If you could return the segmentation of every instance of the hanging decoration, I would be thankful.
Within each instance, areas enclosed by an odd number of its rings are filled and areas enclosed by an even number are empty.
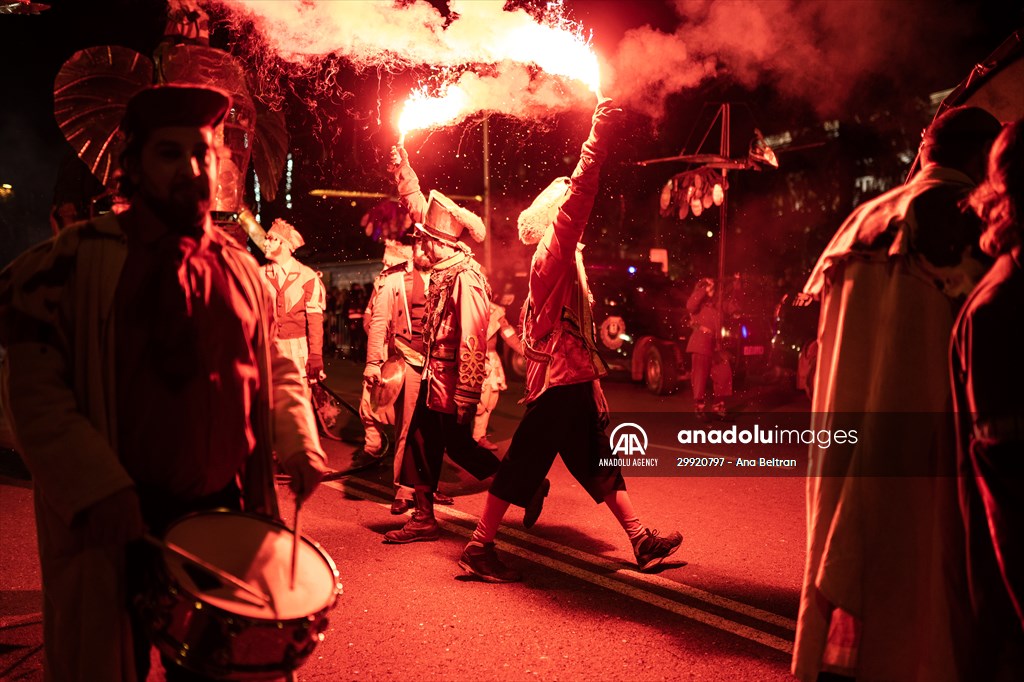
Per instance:
[[[670,178],[663,188],[660,197],[660,212],[663,217],[677,216],[683,220],[691,211],[695,217],[699,217],[705,209],[722,205],[729,182],[719,170],[707,166],[697,169],[680,173]]]

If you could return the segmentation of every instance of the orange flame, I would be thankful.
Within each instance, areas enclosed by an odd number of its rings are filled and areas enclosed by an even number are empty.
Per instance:
[[[595,93],[600,93],[600,75],[597,57],[588,45],[569,33],[547,26],[531,26],[508,36],[509,49],[527,43],[536,45],[542,35],[546,41],[546,50],[537,53],[534,48],[516,47],[522,52],[523,60],[533,63],[547,73],[580,81]],[[466,90],[454,84],[450,83],[441,87],[435,96],[428,95],[426,86],[413,91],[403,106],[398,123],[402,142],[408,133],[415,130],[452,124],[473,113],[487,108],[487,104],[477,100]],[[472,90],[478,98],[482,94],[477,87]],[[476,82],[487,82],[486,77]],[[527,51],[532,52],[526,60]]]
[[[561,2],[550,2],[545,16],[538,22],[534,20],[522,21],[523,13],[507,24],[502,23],[498,36],[489,41],[476,60],[478,64],[508,64],[533,65],[544,73],[581,82],[594,93],[600,93],[600,69],[598,59],[589,42],[583,35],[582,27],[566,18]],[[403,108],[398,125],[402,139],[411,131],[455,123],[468,115],[492,107],[477,84],[486,83],[492,88],[497,82],[489,82],[486,76],[474,81],[474,87],[463,88],[456,84],[457,69],[451,68],[443,80],[447,81],[432,98],[422,86],[412,93]]]
[[[536,64],[544,72],[581,81],[593,92],[598,92],[600,88],[600,75],[597,57],[588,43],[578,34],[560,25],[549,25],[532,24],[522,26],[506,35],[498,49],[513,61]]]
[[[442,125],[457,120],[469,111],[469,101],[464,91],[456,86],[448,86],[441,89],[439,96],[431,97],[424,86],[412,92],[403,107],[398,125],[402,140],[410,131]]]

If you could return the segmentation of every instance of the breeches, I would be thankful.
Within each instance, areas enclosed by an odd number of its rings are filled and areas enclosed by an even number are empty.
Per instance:
[[[500,391],[485,382],[482,388],[481,398],[474,421],[473,428],[473,436],[475,440],[479,440],[486,435],[491,413],[497,405]]]
[[[298,368],[300,376],[304,379],[306,378],[306,367],[309,355],[307,340],[305,336],[301,337],[287,339],[277,338],[276,343],[279,351],[294,362]]]
[[[428,408],[426,404],[427,383],[421,383],[406,443],[400,484],[412,487],[427,487],[436,491],[445,452],[457,464],[480,481],[494,474],[500,462],[491,451],[478,445],[472,435],[472,424],[459,424],[455,414],[442,413]]]
[[[494,495],[512,504],[525,507],[550,470],[556,455],[560,455],[570,473],[596,502],[601,502],[610,492],[627,489],[618,466],[599,466],[599,460],[613,457],[607,435],[601,425],[591,382],[549,388],[528,406],[490,489]]]

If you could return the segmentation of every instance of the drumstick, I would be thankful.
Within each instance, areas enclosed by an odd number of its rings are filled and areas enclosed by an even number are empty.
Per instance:
[[[293,548],[291,562],[291,570],[290,589],[295,590],[295,581],[300,542],[300,518],[301,502],[296,498],[294,527],[293,532]]]
[[[163,540],[147,533],[142,536],[149,543],[169,551],[211,573],[223,582],[229,583],[268,605],[272,606],[270,597],[252,585],[243,581],[237,577],[189,552],[183,548],[169,541]]]

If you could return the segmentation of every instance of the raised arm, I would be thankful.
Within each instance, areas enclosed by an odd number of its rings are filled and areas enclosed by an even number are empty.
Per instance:
[[[427,200],[420,188],[418,177],[409,163],[409,158],[404,146],[399,145],[392,147],[388,170],[394,174],[400,199],[403,205],[409,213],[415,223],[422,222],[426,208]]]
[[[709,288],[713,280],[706,278],[702,278],[697,284],[688,299],[686,305],[687,309],[690,314],[694,314],[700,309],[706,298],[709,298]]]
[[[590,135],[582,146],[580,158],[570,179],[567,199],[555,219],[552,240],[552,249],[559,257],[572,258],[577,244],[581,239],[592,210],[599,186],[601,166],[606,158],[617,120],[621,117],[622,110],[614,107],[610,98],[603,98],[598,102],[593,115]]]

